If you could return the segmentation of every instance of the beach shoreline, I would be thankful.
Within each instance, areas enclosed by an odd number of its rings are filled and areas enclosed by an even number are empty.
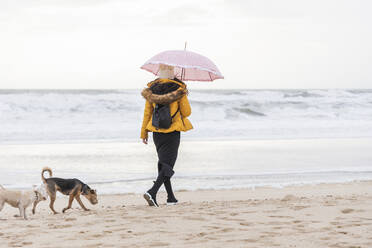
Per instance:
[[[219,141],[186,141],[181,143],[177,163],[175,167],[174,186],[175,190],[187,190],[210,189],[218,190],[232,188],[252,188],[260,186],[271,186],[280,187],[292,185],[346,182],[372,179],[371,155],[372,139],[322,139],[268,140]],[[52,168],[54,176],[65,178],[78,178],[97,190],[101,194],[130,193],[140,193],[152,186],[152,182],[156,175],[157,156],[154,144],[144,145],[139,142],[130,143],[99,143],[8,145],[0,145],[0,167],[2,171],[0,178],[0,182],[4,187],[26,189],[35,184],[41,184],[40,174],[43,167],[47,166]]]
[[[28,208],[29,220],[25,221],[12,216],[19,210],[6,206],[0,213],[0,241],[9,247],[191,247],[359,247],[372,247],[372,239],[369,235],[372,231],[372,181],[360,182],[291,186],[281,188],[259,187],[252,189],[177,191],[176,195],[180,202],[178,206],[165,206],[165,195],[162,191],[158,196],[159,208],[147,207],[141,194],[125,194],[99,195],[99,205],[92,206],[83,198],[84,204],[92,210],[84,213],[75,201],[72,209],[63,214],[52,215],[47,202],[40,203],[34,216]],[[55,207],[58,212],[67,204],[67,197],[62,196],[57,199]]]

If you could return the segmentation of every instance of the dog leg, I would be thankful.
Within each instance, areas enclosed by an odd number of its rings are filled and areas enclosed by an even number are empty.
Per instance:
[[[26,208],[24,206],[23,211],[23,217],[26,221],[27,219],[26,212]]]
[[[19,214],[20,215],[15,214],[17,215],[14,215],[14,217],[23,217],[22,211],[22,207],[19,205],[18,204]]]
[[[87,211],[91,211],[85,207],[82,202],[80,198],[80,195],[76,195],[75,197],[78,202],[83,209],[83,210]]]
[[[19,208],[20,216],[19,217],[26,219],[27,219],[26,216],[25,212],[25,208],[22,206],[17,207]],[[17,217],[19,216],[14,216]]]
[[[65,211],[71,208],[72,204],[73,201],[75,196],[72,194],[69,196],[69,202],[67,207],[63,209],[63,211],[61,212],[65,213]]]
[[[51,210],[52,210],[54,214],[58,214],[59,213],[55,211],[54,207],[54,203],[56,199],[56,195],[50,195],[50,202],[49,206]]]
[[[36,212],[36,207],[38,203],[36,200],[33,204],[32,214],[34,215]]]

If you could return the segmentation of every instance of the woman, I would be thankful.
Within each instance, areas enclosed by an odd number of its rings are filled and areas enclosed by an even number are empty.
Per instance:
[[[167,204],[172,205],[177,204],[177,200],[174,195],[171,184],[171,178],[174,173],[173,168],[176,162],[180,140],[180,132],[189,130],[193,128],[190,122],[187,118],[191,113],[191,108],[187,96],[188,91],[185,84],[174,77],[174,67],[165,65],[160,65],[159,78],[149,83],[147,88],[142,91],[142,95],[146,100],[143,121],[141,131],[141,138],[144,144],[148,144],[148,132],[153,132],[153,138],[156,148],[158,156],[158,176],[152,188],[145,193],[144,197],[150,206],[159,207],[155,197],[163,182],[167,192]],[[165,106],[168,105],[170,114],[171,122],[170,127],[166,128],[161,128],[153,126],[153,114],[155,107]]]

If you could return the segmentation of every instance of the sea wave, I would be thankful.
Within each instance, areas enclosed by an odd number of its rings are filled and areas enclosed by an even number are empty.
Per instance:
[[[372,137],[372,90],[356,90],[191,90],[189,97],[192,107],[193,113],[190,118],[196,130],[186,136],[194,139],[227,138],[237,138],[241,139],[258,138],[356,137]],[[0,90],[0,142],[37,142],[107,140],[128,140],[137,139],[144,107],[144,100],[140,95],[139,90]]]

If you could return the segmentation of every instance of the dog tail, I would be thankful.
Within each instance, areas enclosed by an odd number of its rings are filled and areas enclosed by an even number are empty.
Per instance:
[[[46,183],[46,178],[44,176],[44,172],[46,171],[48,172],[50,177],[52,177],[52,171],[49,167],[45,167],[42,169],[41,176],[42,180],[45,185]]]
[[[5,188],[1,185],[0,184],[0,189],[3,190],[5,190]]]

